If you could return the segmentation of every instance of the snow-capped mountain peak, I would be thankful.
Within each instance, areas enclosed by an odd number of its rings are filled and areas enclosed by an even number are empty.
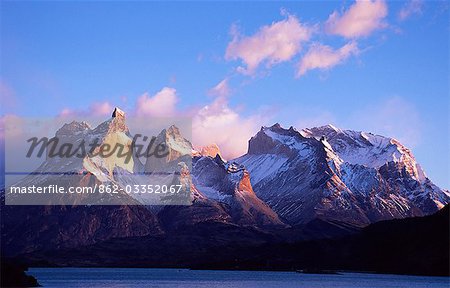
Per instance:
[[[405,165],[413,178],[419,181],[425,181],[426,175],[416,161],[410,150],[403,145],[396,139],[373,134],[372,133],[348,130],[342,130],[328,125],[326,126],[316,127],[302,130],[302,134],[306,137],[313,137],[317,139],[324,137],[331,145],[336,154],[345,162],[352,164],[361,165],[377,169],[390,162],[401,163]]]
[[[218,155],[222,158],[221,154],[220,149],[217,144],[213,143],[212,144],[205,146],[200,147],[193,152],[193,156],[209,156],[214,158],[217,154]]]
[[[71,123],[65,124],[59,129],[56,131],[55,135],[58,136],[65,136],[76,135],[80,133],[85,133],[91,130],[91,126],[87,123],[83,121],[82,122],[72,121]]]
[[[261,129],[255,136],[250,139],[248,153],[251,154],[278,154],[287,155],[294,153],[302,152],[302,154],[306,154],[308,148],[305,144],[305,138],[297,130],[292,127],[288,129],[281,128],[281,124],[277,123],[269,127],[261,127]]]
[[[175,151],[180,155],[191,155],[192,149],[193,149],[192,144],[181,135],[179,128],[172,124],[168,129],[163,129],[157,137],[156,143],[163,143],[168,146],[169,149]]]
[[[339,129],[332,125],[311,128],[298,131],[293,128],[285,129],[278,124],[268,127],[263,127],[255,136],[250,139],[248,153],[231,161],[243,164],[250,174],[253,187],[258,196],[268,203],[278,214],[293,223],[302,222],[315,217],[334,219],[341,217],[347,221],[364,225],[372,221],[431,213],[450,201],[450,197],[428,179],[409,149],[395,139],[370,133]]]
[[[94,182],[112,182],[121,184],[143,184],[149,181],[148,175],[158,176],[161,167],[177,168],[185,187],[190,187],[193,205],[185,210],[174,208],[161,209],[178,215],[176,211],[183,211],[195,218],[186,222],[195,223],[202,220],[198,213],[205,219],[217,219],[243,225],[270,226],[305,224],[316,219],[345,222],[355,225],[363,225],[380,220],[430,214],[450,202],[450,195],[432,183],[425,175],[410,150],[395,139],[370,133],[345,130],[329,125],[298,130],[293,127],[285,129],[278,123],[269,127],[263,127],[249,141],[248,152],[241,157],[227,161],[222,159],[218,145],[205,146],[201,152],[193,150],[191,143],[182,136],[180,130],[175,126],[164,129],[157,136],[154,145],[165,144],[169,152],[167,156],[162,158],[149,157],[144,164],[134,156],[128,164],[114,157],[106,159],[88,155],[83,159],[73,159],[65,162],[53,160],[46,162],[41,168],[41,172],[57,168],[80,172],[80,184]],[[131,147],[132,136],[126,124],[125,113],[116,107],[110,119],[93,128],[83,122],[73,122],[65,125],[56,133],[74,142],[99,138],[98,148],[104,144],[121,144],[125,147]],[[147,172],[142,180],[131,177],[136,172]]]

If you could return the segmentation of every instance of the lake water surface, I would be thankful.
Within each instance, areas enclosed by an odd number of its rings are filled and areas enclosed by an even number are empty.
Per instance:
[[[198,287],[212,288],[217,287],[254,287],[258,288],[271,287],[281,288],[286,287],[306,287],[311,288],[322,287],[345,288],[350,287],[369,288],[381,287],[386,288],[390,287],[405,288],[425,287],[429,288],[440,287],[450,287],[450,277],[427,277],[371,274],[351,273],[344,273],[340,275],[325,275],[303,274],[292,272],[230,271],[222,271],[171,269],[127,268],[30,268],[27,274],[35,276],[41,285],[45,287],[161,287],[181,287],[185,288]]]

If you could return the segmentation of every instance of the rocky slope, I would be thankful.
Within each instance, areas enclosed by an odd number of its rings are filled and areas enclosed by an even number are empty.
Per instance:
[[[253,190],[250,180],[251,176],[247,170],[235,163],[225,163],[217,153],[215,159],[209,156],[205,156],[194,159],[193,174],[193,178],[196,188],[204,194],[207,198],[227,205],[230,215],[235,223],[242,225],[254,225],[263,227],[272,226],[285,226],[278,217],[278,216],[268,205],[258,198]]]

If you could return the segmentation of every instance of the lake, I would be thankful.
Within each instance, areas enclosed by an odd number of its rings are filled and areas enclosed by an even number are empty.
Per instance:
[[[35,276],[41,285],[45,287],[161,287],[178,287],[182,288],[199,287],[211,288],[218,287],[254,287],[258,288],[269,287],[306,287],[310,288],[329,287],[337,288],[342,287],[357,287],[361,288],[368,287],[372,288],[379,287],[387,288],[389,287],[404,288],[425,287],[429,288],[438,287],[449,287],[450,277],[431,277],[349,273],[345,273],[338,275],[301,274],[293,272],[240,271],[223,271],[172,269],[130,268],[30,268],[27,274]]]

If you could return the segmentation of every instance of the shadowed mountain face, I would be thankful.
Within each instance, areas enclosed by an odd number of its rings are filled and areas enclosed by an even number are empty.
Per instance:
[[[342,237],[301,241],[288,241],[273,234],[261,231],[248,226],[241,227],[217,222],[204,222],[194,225],[179,227],[176,233],[166,233],[161,235],[121,238],[115,238],[87,246],[47,251],[39,251],[21,256],[23,260],[32,265],[86,266],[113,267],[174,267],[200,269],[215,269],[268,270],[291,271],[302,270],[315,272],[341,270],[402,274],[445,276],[450,276],[449,258],[450,236],[450,221],[449,207],[447,206],[431,216],[389,220],[371,224],[358,232]]]
[[[222,254],[218,248],[215,259],[206,260],[195,268],[220,269],[241,269],[245,270],[260,269],[287,270],[324,271],[337,270],[366,271],[381,273],[444,276],[450,276],[450,230],[450,209],[448,205],[434,214],[428,216],[381,221],[367,226],[357,233],[345,237],[288,243],[265,244],[258,246],[236,247],[229,249]]]
[[[208,250],[229,245],[241,247],[244,243],[258,245],[337,236],[356,232],[359,228],[381,220],[427,215],[435,212],[449,202],[450,194],[434,185],[426,176],[410,151],[394,139],[366,133],[338,129],[330,125],[298,131],[294,128],[286,129],[277,124],[271,127],[263,127],[249,142],[248,153],[231,161],[222,160],[218,145],[207,146],[196,152],[175,125],[163,130],[156,138],[156,143],[164,143],[170,151],[166,157],[143,162],[134,156],[128,164],[116,158],[104,160],[88,156],[83,159],[52,159],[42,164],[39,171],[54,171],[55,166],[73,170],[81,175],[72,185],[90,185],[94,183],[113,183],[120,186],[130,183],[130,176],[138,172],[153,173],[156,166],[177,167],[181,173],[178,181],[190,187],[192,204],[187,206],[150,206],[138,205],[94,206],[1,206],[2,222],[2,256],[25,256],[30,259],[38,255],[42,261],[56,251],[85,251],[83,247],[101,245],[121,256],[121,242],[138,246],[139,239],[150,245],[158,245],[158,241],[181,242],[165,250],[174,255],[191,246]],[[65,137],[74,142],[94,136],[111,145],[118,143],[131,149],[132,132],[128,129],[124,113],[117,108],[111,118],[93,129],[84,122],[74,122],[65,125],[56,133],[60,137]],[[125,194],[118,195],[134,204],[141,199],[137,196]],[[38,184],[52,183],[51,179],[41,177]],[[192,162],[192,171],[184,164],[187,159]],[[84,263],[81,255],[71,263]],[[27,184],[29,179],[25,178],[21,184]],[[161,261],[164,255],[156,253]],[[104,257],[113,257],[105,252]]]

